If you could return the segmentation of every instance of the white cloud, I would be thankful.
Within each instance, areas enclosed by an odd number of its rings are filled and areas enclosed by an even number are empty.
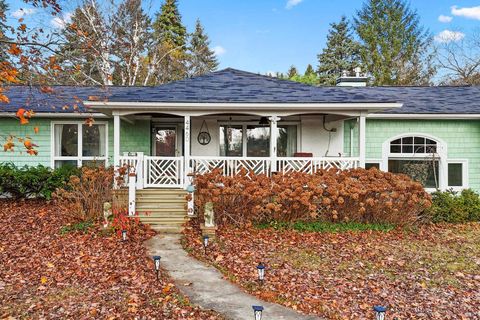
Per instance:
[[[11,14],[12,16],[13,17],[17,19],[21,18],[25,16],[34,14],[36,11],[36,9],[34,8],[21,8],[15,11]]]
[[[441,15],[438,17],[438,21],[444,23],[448,23],[452,21],[454,19],[451,16]]]
[[[213,48],[213,52],[214,52],[216,56],[221,56],[225,54],[227,52],[226,49],[221,46],[218,45]]]
[[[436,35],[435,34],[434,40],[437,42],[441,43],[445,43],[456,42],[461,40],[464,39],[465,35],[464,33],[458,31],[444,30],[443,31]]]
[[[288,0],[285,8],[288,9],[290,9],[299,4],[304,0]]]
[[[451,14],[455,16],[459,16],[467,18],[472,19],[480,20],[480,6],[472,7],[468,7],[460,8],[456,6],[452,6],[451,9]]]
[[[71,12],[66,12],[68,13],[64,13],[62,16],[58,16],[51,19],[51,25],[55,28],[59,29],[63,29],[65,28],[67,24],[71,22],[72,14]]]

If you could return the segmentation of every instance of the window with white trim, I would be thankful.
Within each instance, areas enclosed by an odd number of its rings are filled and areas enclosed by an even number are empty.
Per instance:
[[[389,145],[388,168],[389,172],[406,174],[413,179],[422,183],[426,189],[430,188],[434,189],[439,187],[440,171],[440,158],[438,154],[438,142],[428,137],[416,135],[402,137],[391,141]]]
[[[448,171],[447,178],[448,176],[447,186],[452,189],[457,190],[468,188],[468,166],[467,168],[468,162],[465,160],[448,160]]]
[[[52,143],[53,149],[53,167],[56,168],[66,165],[82,166],[91,165],[106,165],[108,154],[107,127],[107,123],[98,123],[91,125],[85,124],[82,122],[52,122],[53,130],[53,139]]]

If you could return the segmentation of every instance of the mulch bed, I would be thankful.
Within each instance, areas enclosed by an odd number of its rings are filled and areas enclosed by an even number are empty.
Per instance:
[[[165,273],[161,273],[161,279],[157,281],[152,261],[142,243],[155,233],[143,227],[125,243],[121,242],[118,235],[104,235],[98,230],[91,230],[85,234],[81,232],[72,232],[62,235],[59,231],[61,227],[69,223],[61,211],[51,204],[39,201],[23,201],[15,202],[1,200],[0,208],[0,318],[99,319],[221,319],[212,312],[202,310],[189,304],[188,299],[182,296]]]
[[[414,231],[395,230],[387,233],[378,231],[331,233],[302,233],[288,230],[223,228],[217,232],[217,241],[209,245],[206,257],[197,225],[192,222],[185,232],[184,246],[192,255],[217,267],[225,276],[248,292],[268,301],[279,303],[307,314],[317,314],[329,319],[374,319],[372,305],[384,305],[388,307],[387,319],[480,319],[480,224],[424,226]],[[263,285],[258,282],[256,266],[260,261],[266,265],[266,279]]]

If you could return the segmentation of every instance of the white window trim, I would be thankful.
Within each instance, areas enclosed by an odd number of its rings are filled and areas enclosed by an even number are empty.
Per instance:
[[[83,161],[89,161],[94,160],[105,161],[105,166],[108,166],[108,161],[109,157],[108,152],[109,148],[108,137],[108,121],[95,121],[94,125],[95,124],[100,124],[105,125],[105,156],[101,157],[82,156],[83,141],[82,127],[85,123],[85,121],[77,121],[73,120],[69,121],[65,120],[66,121],[51,121],[50,125],[51,137],[51,157],[51,168],[55,168],[55,161],[62,160],[77,160],[77,166],[81,167]],[[56,124],[76,124],[78,127],[78,145],[77,156],[55,156],[55,128],[54,128]]]
[[[469,169],[468,160],[466,159],[448,159],[447,162],[447,187],[448,189],[452,189],[454,191],[461,191],[469,188],[469,180],[468,182],[469,174]],[[462,164],[462,186],[448,186],[448,164]]]
[[[217,130],[220,131],[220,126],[242,126],[242,157],[248,157],[247,154],[247,126],[252,125],[259,125],[258,121],[219,121]],[[285,126],[290,125],[295,125],[297,128],[296,133],[297,131],[297,151],[302,149],[300,148],[301,140],[301,123],[297,121],[283,121],[277,123],[277,127]],[[218,148],[220,150],[220,138]],[[266,125],[264,126],[269,128],[271,127]],[[279,158],[283,158],[278,156],[277,156]],[[264,157],[267,158],[269,157]]]
[[[405,153],[407,154],[398,153],[390,153],[390,146],[391,142],[400,138],[409,137],[424,137],[433,140],[437,142],[437,152],[435,155],[439,163],[439,189],[444,190],[448,189],[448,176],[447,147],[447,143],[441,139],[427,133],[417,132],[407,132],[402,134],[390,137],[382,143],[382,162],[380,168],[383,171],[388,172],[388,159],[416,159],[420,158],[424,159],[434,156],[430,153],[417,154]],[[426,191],[431,192],[436,191],[436,188],[425,188]]]

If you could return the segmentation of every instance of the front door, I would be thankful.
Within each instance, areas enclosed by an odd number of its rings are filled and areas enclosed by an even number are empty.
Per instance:
[[[164,157],[174,157],[178,155],[177,148],[177,126],[163,126],[161,127],[155,127],[154,132],[154,155]]]

